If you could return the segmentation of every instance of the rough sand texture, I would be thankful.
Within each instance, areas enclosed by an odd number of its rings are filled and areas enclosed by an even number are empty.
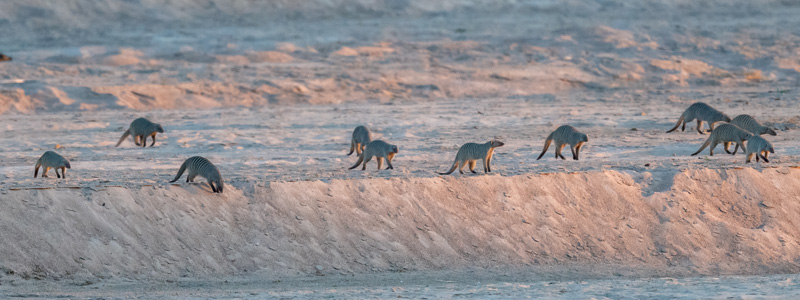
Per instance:
[[[62,2],[9,0],[0,4],[0,51],[15,58],[0,65],[0,283],[21,285],[21,292],[37,290],[18,278],[43,279],[59,288],[51,279],[78,284],[118,280],[139,283],[188,277],[204,287],[219,288],[218,276],[261,282],[318,275],[367,276],[378,274],[397,280],[412,278],[390,272],[422,272],[420,277],[485,276],[492,284],[507,282],[491,270],[521,268],[522,273],[554,272],[560,281],[588,277],[798,273],[798,176],[800,108],[800,5],[791,1],[368,1],[66,1]],[[702,100],[732,116],[747,112],[779,132],[768,138],[777,150],[769,164],[744,164],[744,155],[688,156],[708,137],[691,131],[666,134],[687,106]],[[351,129],[362,124],[400,149],[392,171],[346,171],[357,159],[346,156]],[[496,150],[492,175],[436,176],[449,167],[460,144],[500,138],[507,144]],[[184,158],[202,154],[218,165],[227,183],[224,195],[212,195],[207,184],[167,184]],[[554,160],[552,151],[536,162],[546,135],[561,124],[571,124],[590,136],[580,161]],[[157,146],[141,150],[128,141],[113,147],[132,119],[142,116],[165,125]],[[65,180],[32,178],[34,160],[48,149],[57,151],[73,162]],[[781,295],[785,278],[751,277],[745,280]],[[273,296],[304,297],[347,280],[339,276],[316,287]],[[394,297],[385,283],[365,281],[377,286],[375,298]],[[650,286],[635,280],[627,284],[646,287],[629,295],[645,297]],[[492,296],[490,286],[479,285],[475,297]],[[472,288],[463,284],[438,286],[448,292]],[[187,291],[155,286],[168,293],[190,297]],[[423,290],[419,296],[457,296]],[[718,288],[738,281],[727,277]],[[666,278],[654,284],[671,285]]]

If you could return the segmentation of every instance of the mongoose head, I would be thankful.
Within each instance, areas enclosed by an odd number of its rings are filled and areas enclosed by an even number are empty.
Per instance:
[[[766,128],[766,132],[764,132],[770,135],[774,136],[778,135],[777,134],[775,130],[771,128],[767,127]]]
[[[163,127],[159,124],[157,124],[156,128],[157,132],[161,133],[165,132],[164,131]]]
[[[498,140],[491,140],[490,143],[491,143],[491,147],[500,147],[504,145],[504,143]]]
[[[5,55],[1,53],[0,54],[0,61],[10,61],[13,59],[9,56]]]
[[[580,141],[584,142],[588,142],[588,136],[585,134],[581,133]]]
[[[65,166],[67,169],[71,169],[71,166],[69,162],[65,162]]]
[[[722,114],[723,118],[722,121],[724,121],[730,123],[732,119],[727,115],[726,114]]]
[[[394,153],[398,153],[398,147],[395,145],[391,145],[391,152]]]
[[[775,153],[774,148],[772,146],[768,146],[768,149],[767,149],[769,153]]]

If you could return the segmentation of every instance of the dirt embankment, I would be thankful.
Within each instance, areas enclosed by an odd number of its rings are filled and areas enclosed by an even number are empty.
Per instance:
[[[5,277],[12,273],[26,278],[51,278],[118,277],[139,279],[247,274],[256,271],[282,276],[305,274],[445,269],[610,264],[653,270],[662,268],[669,274],[767,273],[800,271],[800,225],[796,216],[800,214],[800,170],[785,167],[773,169],[696,170],[632,174],[610,171],[564,174],[391,179],[375,179],[261,183],[228,186],[224,195],[211,194],[207,185],[147,186],[137,189],[110,187],[103,190],[79,189],[9,190],[0,200],[0,266]]]

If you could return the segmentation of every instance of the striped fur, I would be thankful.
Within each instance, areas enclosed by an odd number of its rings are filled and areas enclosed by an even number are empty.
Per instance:
[[[750,163],[754,155],[757,163],[760,157],[765,162],[769,162],[768,158],[770,153],[774,153],[774,149],[771,143],[758,135],[755,135],[747,140],[746,159],[746,163]]]
[[[730,142],[737,143],[746,152],[745,142],[754,135],[734,125],[727,123],[718,125],[717,128],[712,131],[709,137],[699,150],[690,155],[694,156],[698,154],[710,145],[709,155],[713,157],[713,149],[720,143]]]
[[[574,160],[579,160],[579,153],[584,143],[588,142],[588,136],[585,134],[578,131],[573,127],[569,125],[563,125],[559,127],[547,137],[542,151],[537,160],[541,159],[547,151],[551,143],[555,141],[555,159],[560,157],[563,161],[565,158],[561,153],[565,144],[570,144]]]
[[[354,165],[348,169],[353,169],[359,166],[363,162],[362,170],[366,170],[367,163],[374,157],[376,157],[378,169],[379,171],[382,167],[382,163],[384,159],[386,160],[388,165],[387,170],[393,168],[391,161],[398,152],[398,147],[387,143],[381,140],[376,140],[370,142],[359,156],[359,158],[355,165]]]
[[[0,61],[12,61],[12,57],[5,55],[1,53],[0,54]]]
[[[352,154],[355,151],[360,156],[366,146],[371,140],[371,135],[369,130],[364,126],[359,126],[354,129],[352,135],[350,153],[349,151],[348,156]]]
[[[146,147],[146,140],[148,136],[152,137],[152,144],[149,146],[151,147],[155,144],[156,140],[156,133],[163,133],[164,131],[161,125],[157,123],[154,123],[144,118],[138,118],[130,124],[129,129],[125,131],[121,138],[119,140],[115,147],[118,147],[129,135],[133,137],[134,142],[137,146],[141,145],[142,147]]]
[[[769,134],[776,137],[777,133],[773,129],[763,125],[751,116],[746,114],[742,114],[735,117],[729,123],[739,127],[755,135],[760,135]],[[729,151],[730,142],[726,142],[724,145],[724,150],[730,154],[735,155],[739,148],[737,144],[733,152]]]
[[[54,168],[58,178],[65,178],[65,173],[66,169],[71,169],[69,161],[57,153],[53,151],[46,151],[37,161],[35,166],[34,179],[38,176],[39,167],[43,167],[42,177],[46,178],[48,171],[52,168]],[[60,169],[61,170],[61,174],[57,171]]]
[[[482,160],[485,174],[492,171],[490,167],[493,154],[494,148],[505,145],[502,141],[492,140],[484,144],[472,143],[467,143],[461,146],[458,151],[454,162],[450,170],[444,173],[438,173],[441,175],[447,175],[453,173],[457,168],[462,175],[463,173],[463,167],[468,164],[469,170],[473,173],[478,173],[474,170],[477,160]]]
[[[211,186],[213,192],[222,194],[224,186],[223,180],[216,166],[207,159],[200,156],[194,156],[186,160],[181,166],[175,178],[171,182],[176,182],[188,168],[187,182],[194,182],[194,178],[199,175],[207,179],[208,184]]]
[[[696,102],[686,109],[679,119],[675,126],[666,132],[669,133],[674,131],[679,127],[681,127],[681,131],[685,131],[685,126],[687,122],[690,122],[696,119],[697,121],[697,125],[696,130],[703,135],[702,126],[703,122],[708,122],[709,124],[710,131],[714,131],[714,123],[719,122],[729,122],[732,120],[727,115],[702,102]]]

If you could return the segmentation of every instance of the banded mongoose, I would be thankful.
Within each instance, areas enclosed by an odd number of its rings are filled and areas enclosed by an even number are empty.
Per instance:
[[[360,156],[366,146],[371,140],[371,135],[369,130],[364,126],[359,126],[354,129],[352,135],[350,153],[349,151],[348,156],[352,154],[355,151]]]
[[[398,147],[387,143],[381,140],[375,140],[370,142],[359,156],[359,158],[355,165],[354,165],[348,169],[353,169],[359,166],[363,162],[362,170],[366,170],[367,163],[374,157],[376,157],[378,170],[382,169],[382,163],[385,158],[388,165],[387,170],[393,168],[391,161],[398,152]]]
[[[735,117],[729,123],[739,127],[755,135],[760,135],[769,134],[776,137],[777,133],[773,129],[763,125],[751,116],[746,114],[742,114]],[[727,153],[734,154],[738,151],[738,144],[732,153],[729,150],[730,142],[726,142],[724,146]]]
[[[750,163],[753,156],[755,156],[757,163],[759,160],[759,156],[765,162],[769,162],[768,158],[770,153],[774,153],[774,149],[771,143],[758,135],[755,135],[747,140],[746,157],[746,163]]]
[[[674,127],[666,132],[669,133],[676,130],[680,125],[681,131],[685,131],[685,127],[686,123],[696,119],[697,121],[697,127],[696,129],[699,133],[704,134],[702,130],[702,125],[704,121],[709,123],[710,132],[714,130],[714,123],[722,121],[727,122],[731,121],[730,117],[723,113],[702,102],[696,102],[688,107],[680,117],[675,127]]]
[[[129,135],[133,136],[134,142],[138,147],[141,139],[141,146],[144,147],[146,146],[146,140],[148,136],[152,137],[152,144],[149,146],[151,147],[155,144],[156,140],[156,134],[165,132],[160,124],[151,122],[147,119],[143,118],[137,118],[131,123],[129,128],[122,136],[118,142],[115,147],[118,147]]]
[[[69,161],[57,153],[53,151],[46,151],[37,161],[35,166],[34,179],[38,176],[39,167],[43,167],[42,177],[47,178],[47,172],[53,167],[58,178],[65,178],[65,173],[66,169],[71,169]],[[62,170],[60,176],[59,174],[58,169]]]
[[[463,167],[468,164],[469,170],[473,173],[478,173],[474,170],[477,160],[482,160],[485,174],[492,171],[490,167],[494,149],[503,146],[503,142],[496,140],[492,140],[484,144],[472,143],[467,143],[461,146],[458,151],[454,162],[450,170],[444,173],[438,173],[441,175],[447,175],[453,173],[457,168],[462,175],[463,173]]]
[[[175,178],[170,183],[176,182],[188,168],[187,182],[194,182],[194,178],[199,175],[207,179],[208,184],[211,186],[213,192],[222,194],[224,186],[223,180],[216,166],[207,159],[200,156],[195,156],[187,159],[181,166]]]
[[[563,161],[565,158],[561,153],[561,152],[565,144],[570,144],[574,160],[579,160],[579,153],[584,143],[588,142],[588,136],[585,134],[578,131],[573,127],[569,125],[563,125],[559,127],[547,137],[542,151],[537,160],[541,159],[548,149],[552,141],[555,142],[555,157],[556,159],[560,157]]]
[[[721,124],[711,132],[710,136],[700,148],[700,149],[691,155],[693,156],[698,154],[703,150],[710,145],[709,155],[713,157],[713,150],[719,143],[730,142],[737,143],[745,152],[747,149],[744,143],[753,135],[735,125],[724,123],[726,124]]]
[[[12,61],[12,57],[5,55],[1,53],[0,54],[0,61]]]

